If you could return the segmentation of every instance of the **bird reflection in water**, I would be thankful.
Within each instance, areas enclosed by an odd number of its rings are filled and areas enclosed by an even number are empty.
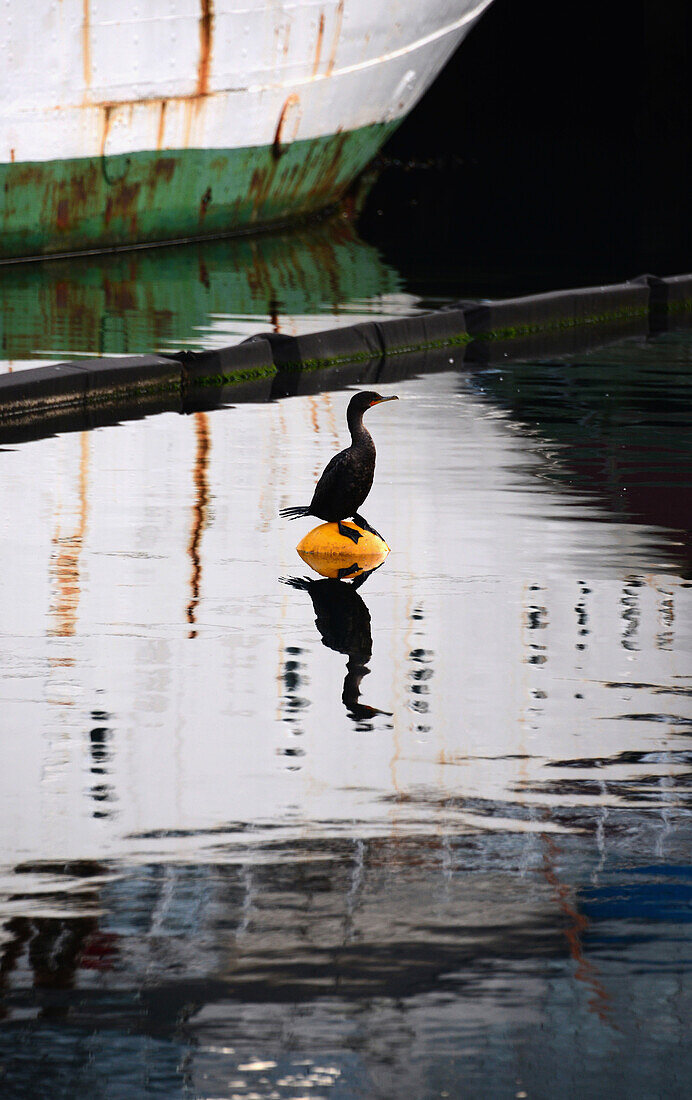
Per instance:
[[[342,699],[348,715],[362,733],[373,729],[372,719],[379,715],[391,717],[391,713],[360,702],[360,688],[362,680],[369,672],[368,664],[372,655],[371,617],[367,606],[358,591],[379,566],[358,573],[357,565],[340,571],[340,578],[283,578],[284,583],[295,589],[307,592],[312,600],[316,625],[325,647],[347,655],[346,675],[344,681]],[[350,576],[354,576],[354,580],[346,580]]]

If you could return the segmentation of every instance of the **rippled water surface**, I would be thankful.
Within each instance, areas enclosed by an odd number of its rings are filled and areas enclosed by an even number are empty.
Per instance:
[[[683,1096],[690,1080],[690,735],[692,731],[691,506],[692,342],[687,334],[633,338],[563,359],[463,364],[459,353],[398,364],[367,383],[401,399],[367,413],[378,447],[378,473],[365,513],[393,548],[383,567],[352,584],[311,575],[294,550],[310,523],[278,520],[278,508],[308,501],[316,475],[345,438],[346,391],[315,393],[182,416],[173,413],[0,449],[2,620],[0,624],[0,1082],[5,1097],[353,1098]]]
[[[417,299],[404,291],[403,280],[374,247],[361,240],[349,220],[339,217],[282,233],[198,242],[191,244],[0,265],[0,373],[35,365],[87,357],[141,354],[229,346],[262,330],[293,334],[353,323],[375,314],[386,317],[415,312]]]

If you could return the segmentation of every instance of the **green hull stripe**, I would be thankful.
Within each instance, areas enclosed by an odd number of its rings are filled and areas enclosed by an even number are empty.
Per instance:
[[[212,150],[170,150],[103,157],[0,165],[0,258],[8,258],[228,233],[285,221],[319,209],[337,200],[398,124],[393,122],[286,145]]]

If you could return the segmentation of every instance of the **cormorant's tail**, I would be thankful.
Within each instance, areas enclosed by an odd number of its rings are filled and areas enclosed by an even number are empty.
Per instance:
[[[294,519],[304,517],[310,514],[309,508],[305,506],[298,506],[294,507],[288,507],[280,510],[279,515],[283,518]]]
[[[320,582],[306,578],[300,577],[281,577],[280,581],[285,584],[298,590],[307,591],[309,592],[311,584],[312,585]]]

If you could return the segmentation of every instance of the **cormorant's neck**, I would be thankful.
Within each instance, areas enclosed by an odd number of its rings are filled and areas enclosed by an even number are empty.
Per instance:
[[[352,445],[365,442],[372,444],[372,437],[363,423],[363,411],[355,411],[348,410],[347,415],[347,422],[351,435]]]

